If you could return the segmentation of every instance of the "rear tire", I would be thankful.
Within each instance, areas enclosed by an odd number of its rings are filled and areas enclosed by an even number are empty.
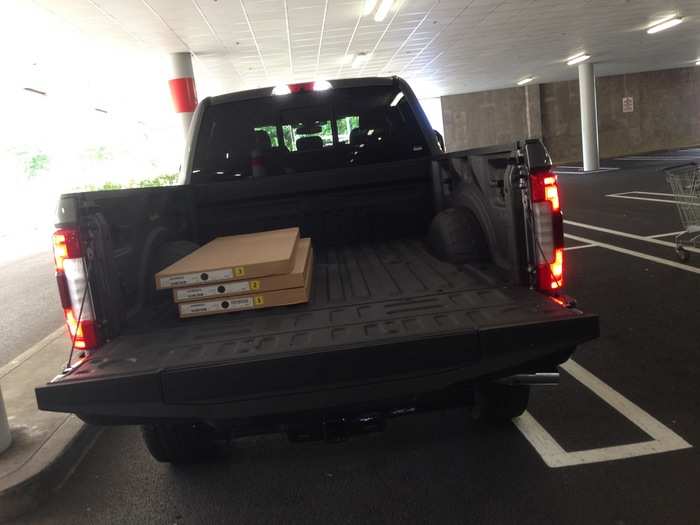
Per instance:
[[[148,450],[157,461],[175,464],[190,464],[209,460],[217,456],[218,449],[214,430],[204,425],[193,423],[158,423],[141,426],[142,436]]]
[[[523,414],[527,407],[529,399],[530,387],[521,385],[514,386],[495,383],[490,383],[476,386],[474,405],[472,411],[473,418],[477,421],[492,424],[502,424],[510,421],[510,420]]]

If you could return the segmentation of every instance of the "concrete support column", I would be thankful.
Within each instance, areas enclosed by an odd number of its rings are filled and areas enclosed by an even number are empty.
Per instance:
[[[542,122],[541,95],[540,84],[534,84],[524,86],[525,100],[525,121],[527,134],[527,138],[531,139],[536,138],[542,138]]]
[[[172,78],[169,82],[170,91],[175,111],[181,115],[185,136],[187,136],[193,113],[198,103],[193,71],[191,56],[190,52],[184,53],[175,53],[171,54],[172,73]]]
[[[6,450],[10,445],[12,441],[9,424],[7,417],[1,390],[0,388],[0,454]]]
[[[596,92],[595,81],[594,67],[593,63],[586,62],[578,65],[579,79],[580,103],[583,157],[584,171],[598,170],[600,166],[599,153]]]

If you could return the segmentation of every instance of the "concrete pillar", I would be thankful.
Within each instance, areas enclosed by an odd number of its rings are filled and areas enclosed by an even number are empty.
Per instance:
[[[192,62],[190,53],[187,52],[183,53],[175,53],[171,54],[172,73],[172,78],[169,82],[170,91],[175,111],[181,115],[185,136],[187,136],[193,113],[198,103],[193,71]]]
[[[599,153],[596,92],[594,68],[593,63],[586,62],[578,65],[580,99],[582,143],[584,171],[598,170],[600,166]]]
[[[6,450],[10,445],[12,441],[9,424],[7,417],[1,390],[0,388],[0,454]]]
[[[540,84],[534,84],[524,86],[525,100],[525,118],[527,138],[531,139],[536,138],[542,138],[542,120]]]

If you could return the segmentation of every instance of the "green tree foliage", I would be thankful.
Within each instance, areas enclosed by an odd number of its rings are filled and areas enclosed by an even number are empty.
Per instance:
[[[32,155],[25,161],[25,172],[29,178],[33,178],[43,173],[49,168],[50,160],[47,154],[39,152]],[[26,155],[24,152],[19,155]]]
[[[86,150],[86,155],[89,159],[97,161],[103,161],[112,159],[113,157],[112,153],[108,150],[106,146],[100,146],[96,147],[91,147]]]
[[[172,173],[170,174],[165,174],[149,179],[145,179],[137,181],[131,180],[125,185],[116,182],[108,181],[99,186],[92,184],[86,185],[77,189],[81,191],[93,191],[114,190],[136,188],[159,187],[177,185],[178,177],[178,173]]]
[[[163,174],[155,178],[142,180],[137,182],[136,187],[155,187],[168,186],[175,185],[178,180],[178,173],[173,173],[171,174]]]

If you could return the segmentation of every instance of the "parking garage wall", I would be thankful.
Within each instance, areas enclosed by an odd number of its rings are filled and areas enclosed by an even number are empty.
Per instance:
[[[700,144],[700,68],[694,67],[611,76],[598,78],[596,85],[598,108],[600,154],[602,158],[696,145]],[[578,81],[568,81],[541,85],[542,125],[544,140],[556,162],[581,160],[581,141]],[[631,97],[633,105],[627,104],[627,113],[623,109],[623,100],[627,97]]]
[[[660,150],[700,145],[700,67],[694,67],[602,77],[597,79],[597,91],[600,151],[603,158]],[[511,141],[528,136],[542,136],[555,162],[562,163],[581,160],[581,140],[578,80],[528,86],[529,94],[523,87],[443,97],[443,114],[446,144],[451,151]],[[623,112],[623,100],[631,96],[633,103],[632,111]],[[532,119],[540,119],[533,125]],[[529,116],[530,128],[526,125]]]
[[[447,96],[442,97],[442,107],[446,146],[451,151],[507,143],[527,137],[541,137],[540,90],[538,85]]]

